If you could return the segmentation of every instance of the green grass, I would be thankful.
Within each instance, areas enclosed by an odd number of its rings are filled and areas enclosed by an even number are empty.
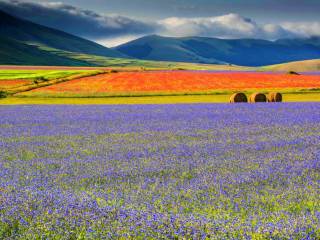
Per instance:
[[[94,98],[23,98],[11,97],[0,99],[0,104],[6,105],[23,104],[169,104],[192,103],[228,103],[229,101],[230,94],[220,94],[215,95],[200,95],[178,96],[157,96],[135,97],[116,97]],[[284,95],[284,102],[320,102],[320,93],[288,93]]]
[[[220,90],[198,91],[190,91],[184,92],[180,91],[176,92],[171,91],[145,92],[93,92],[95,91],[90,92],[76,93],[71,92],[55,91],[49,92],[51,91],[43,92],[41,90],[37,91],[30,91],[20,92],[14,95],[15,97],[28,98],[99,98],[122,97],[157,97],[180,96],[180,97],[187,96],[217,96],[221,95],[230,96],[237,91],[235,90]],[[320,94],[320,89],[300,89],[289,88],[285,89],[255,89],[243,90],[239,91],[245,93],[248,97],[252,94],[258,92],[266,94],[270,92],[279,92],[283,94],[292,94],[296,95],[300,94]]]
[[[29,80],[42,79],[50,80],[54,79],[63,78],[83,73],[95,71],[93,70],[0,70],[0,81],[3,80],[27,79]]]

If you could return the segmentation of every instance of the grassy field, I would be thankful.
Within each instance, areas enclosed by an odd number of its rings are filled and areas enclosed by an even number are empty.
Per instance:
[[[263,67],[261,68],[262,70],[271,71],[282,71],[286,72],[290,71],[303,72],[313,72],[320,71],[320,59],[315,59],[313,60],[309,60],[293,62],[280,64]]]
[[[230,95],[236,91],[240,90],[248,95],[257,91],[265,93],[272,91],[278,91],[284,94],[284,102],[307,102],[320,101],[320,94],[319,87],[320,81],[319,76],[277,74],[261,73],[242,73],[238,72],[232,73],[228,72],[225,68],[233,68],[233,66],[218,66],[210,66],[221,73],[198,72],[185,72],[181,71],[153,73],[139,70],[133,71],[127,68],[119,68],[122,73],[100,75],[100,73],[110,73],[111,68],[66,68],[52,67],[37,69],[19,67],[15,70],[11,65],[10,69],[0,68],[0,91],[5,91],[15,96],[0,100],[0,104],[153,104],[188,103],[224,103],[229,101]],[[195,67],[194,63],[186,66]],[[314,65],[316,61],[310,61]],[[273,83],[277,84],[277,89]],[[220,90],[219,86],[224,86]]]
[[[0,73],[0,80],[6,80],[25,79],[32,80],[39,79],[43,79],[50,80],[55,79],[62,78],[83,73],[90,71],[88,70],[1,70]],[[89,70],[92,71],[96,71],[94,70]]]
[[[0,99],[0,105],[31,104],[74,104],[78,105],[85,104],[91,105],[108,104],[168,104],[191,103],[224,103],[229,102],[230,94],[220,94],[216,95],[199,95],[177,96],[157,96],[135,97],[116,97],[94,98],[30,98],[12,97]],[[320,102],[320,93],[288,93],[284,95],[284,102]]]

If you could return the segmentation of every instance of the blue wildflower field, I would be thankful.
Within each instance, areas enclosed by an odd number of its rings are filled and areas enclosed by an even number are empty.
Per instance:
[[[0,239],[320,239],[320,103],[283,103],[279,104],[239,104],[149,105],[93,106],[0,106]]]

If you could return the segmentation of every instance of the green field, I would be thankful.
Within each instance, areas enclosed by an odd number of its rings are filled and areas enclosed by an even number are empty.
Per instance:
[[[40,79],[44,79],[49,80],[68,77],[74,75],[91,72],[96,70],[0,70],[0,80],[7,80],[24,79],[31,80]]]

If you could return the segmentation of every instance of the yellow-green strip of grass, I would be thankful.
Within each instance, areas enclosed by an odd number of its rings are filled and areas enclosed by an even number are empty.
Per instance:
[[[39,79],[44,79],[49,80],[63,78],[78,74],[80,74],[91,71],[93,71],[96,69],[90,70],[2,70],[4,69],[0,70],[0,80],[5,80],[26,79],[30,80]]]
[[[31,98],[99,98],[122,97],[156,97],[179,96],[185,96],[206,95],[210,96],[217,95],[231,95],[236,92],[241,92],[245,93],[248,97],[252,94],[258,92],[266,94],[270,92],[279,92],[283,94],[303,94],[320,93],[320,88],[305,89],[297,88],[275,89],[259,89],[237,90],[219,89],[208,91],[189,91],[185,92],[181,91],[173,92],[175,91],[168,91],[136,92],[93,92],[85,91],[77,93],[61,91],[46,91],[46,88],[43,88],[36,91],[21,91],[14,95],[14,97]]]
[[[75,104],[79,105],[90,104],[152,104],[171,104],[194,103],[228,103],[230,95],[199,95],[177,96],[157,96],[135,97],[119,97],[97,98],[19,98],[11,97],[0,99],[0,105],[18,105],[27,104],[25,105],[34,104]],[[284,102],[320,102],[320,93],[300,93],[298,94],[283,94]]]

